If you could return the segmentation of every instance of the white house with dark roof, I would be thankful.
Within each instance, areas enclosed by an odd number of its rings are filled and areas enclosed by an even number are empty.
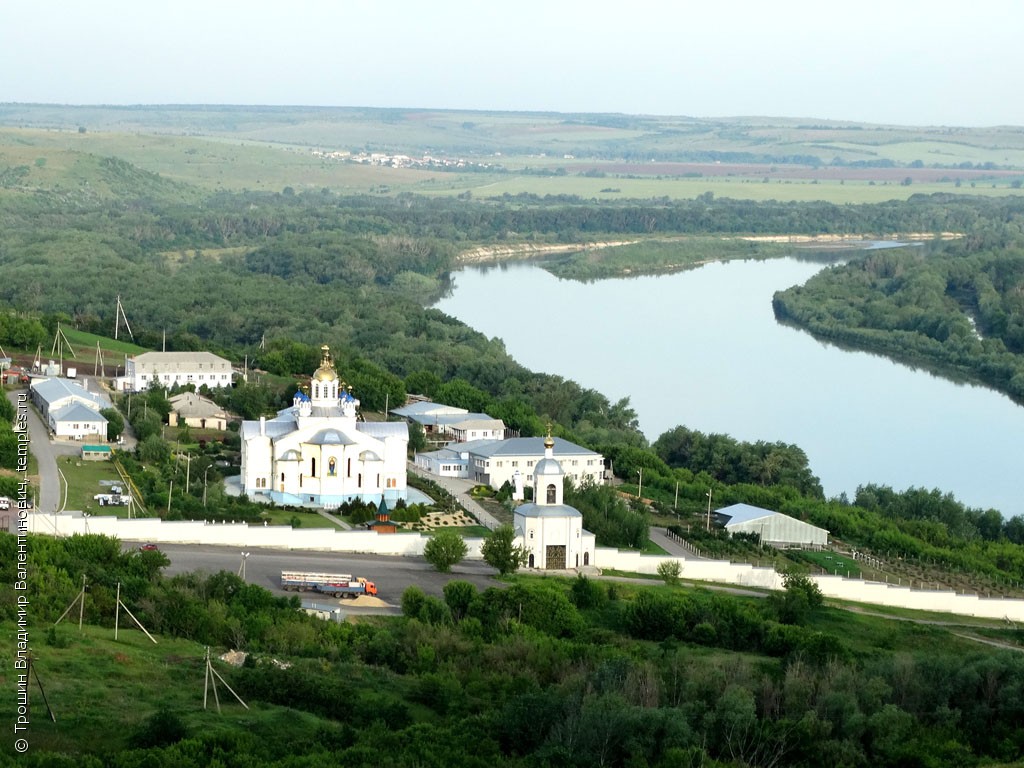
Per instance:
[[[352,500],[379,503],[382,498],[390,504],[407,498],[406,469],[408,426],[405,422],[357,422],[359,402],[339,379],[327,346],[322,346],[323,358],[310,383],[310,393],[297,392],[291,407],[281,410],[275,417],[243,422],[241,428],[242,457],[241,480],[243,492],[252,497],[264,497],[280,504],[300,504],[330,507]]]
[[[122,391],[144,391],[155,384],[167,388],[177,385],[193,384],[197,387],[206,386],[211,388],[231,386],[233,379],[231,363],[227,360],[207,351],[177,351],[173,352],[148,352],[125,358],[125,374],[117,379],[117,388]]]
[[[101,409],[113,407],[107,396],[91,392],[77,382],[60,378],[32,379],[30,386],[30,398],[38,409],[51,434],[58,437],[80,440],[90,437],[106,441],[107,429],[107,420],[99,413]]]
[[[426,401],[421,401],[391,410],[390,413],[421,425],[426,435],[458,442],[464,442],[476,440],[499,440],[505,437],[506,428],[502,420],[496,419],[485,413],[474,413],[462,408]]]
[[[516,474],[525,479],[533,475],[537,464],[546,456],[546,438],[528,437],[503,440],[481,440],[450,444],[441,450],[416,454],[415,465],[431,473],[441,476],[467,478],[499,490],[506,481],[514,485]],[[602,455],[560,438],[552,438],[566,477],[576,485],[588,482],[599,484],[604,481],[604,459]]]
[[[527,568],[556,570],[573,569],[594,564],[596,541],[594,534],[582,528],[582,514],[573,507],[563,503],[563,481],[566,476],[561,463],[554,458],[555,441],[549,436],[543,441],[544,453],[533,469],[533,502],[521,504],[514,510],[513,521],[518,543],[528,555]]]
[[[724,527],[730,534],[743,533],[756,533],[764,544],[780,547],[827,547],[829,531],[781,513],[751,505],[740,503],[717,510],[715,515],[726,519]]]

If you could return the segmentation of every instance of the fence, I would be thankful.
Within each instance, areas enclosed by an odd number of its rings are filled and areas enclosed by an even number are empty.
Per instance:
[[[291,528],[287,526],[197,521],[164,521],[157,518],[126,519],[113,517],[34,513],[29,516],[29,531],[46,535],[103,534],[130,541],[216,545],[406,556],[421,556],[428,537],[415,533],[378,534],[372,531]],[[1024,622],[1024,600],[960,594],[947,590],[929,590],[829,575],[811,576],[826,597],[879,605],[1019,622]],[[679,558],[597,547],[594,564],[599,568],[654,575],[663,561],[678,561],[682,567],[681,578],[759,589],[777,590],[783,588],[782,576],[772,568],[716,560]],[[481,559],[482,538],[466,538],[468,559]]]

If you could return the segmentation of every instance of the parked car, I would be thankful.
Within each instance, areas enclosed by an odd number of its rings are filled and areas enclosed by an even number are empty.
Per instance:
[[[140,546],[139,549],[141,551],[158,551],[158,546],[153,543],[147,543]]]

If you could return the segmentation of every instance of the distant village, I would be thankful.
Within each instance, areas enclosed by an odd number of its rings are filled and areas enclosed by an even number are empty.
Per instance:
[[[332,160],[383,167],[446,170],[499,170],[503,168],[500,164],[481,163],[460,158],[438,157],[426,154],[419,158],[401,154],[391,154],[376,152],[367,152],[353,153],[346,151],[330,151],[315,149],[311,151],[314,157]]]

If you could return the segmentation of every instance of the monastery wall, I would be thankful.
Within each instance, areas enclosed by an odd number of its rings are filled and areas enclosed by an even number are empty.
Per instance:
[[[258,547],[331,552],[361,553],[400,556],[421,556],[428,537],[416,533],[379,534],[369,531],[350,531],[194,521],[165,521],[155,518],[124,519],[104,516],[58,515],[32,514],[29,518],[29,531],[45,535],[104,534],[128,541],[145,541],[157,543],[202,544],[254,548]],[[1024,622],[1024,600],[986,597],[943,590],[925,590],[836,576],[811,576],[826,597],[870,604],[1019,622]],[[681,578],[687,581],[702,581],[753,589],[782,589],[782,576],[772,569],[724,561],[683,559],[598,547],[594,556],[597,567],[630,573],[655,574],[663,561],[678,560],[682,567]],[[468,559],[482,559],[480,538],[466,538]]]

